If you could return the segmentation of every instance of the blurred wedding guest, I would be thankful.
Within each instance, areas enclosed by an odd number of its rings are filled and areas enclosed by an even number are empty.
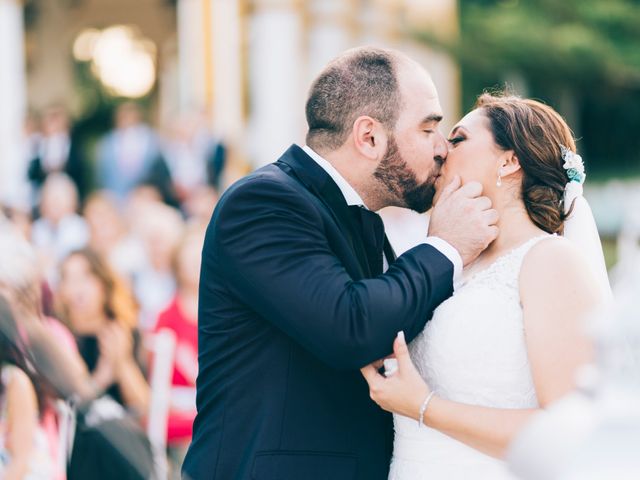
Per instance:
[[[170,128],[170,132],[163,146],[163,151],[171,176],[175,191],[180,202],[184,202],[194,188],[207,185],[219,189],[223,171],[226,161],[226,149],[223,143],[213,135],[208,125],[206,116],[194,113],[190,113],[176,118]]]
[[[23,143],[24,159],[29,167],[32,160],[39,156],[40,145],[42,136],[41,129],[41,119],[39,114],[35,111],[27,111],[24,121],[23,130],[24,145]]]
[[[84,217],[89,227],[90,237],[88,245],[109,262],[110,266],[126,280],[131,281],[145,264],[145,254],[141,241],[134,235],[130,231],[125,220],[121,214],[115,199],[107,191],[98,191],[89,196],[84,208]]]
[[[48,291],[48,288],[43,288],[44,281],[40,259],[32,246],[15,228],[7,227],[0,230],[0,292],[10,303],[13,310],[25,332],[29,332],[33,329],[33,325],[43,325],[48,335],[52,337],[67,350],[75,350],[75,341],[68,329],[60,322],[54,318],[45,315],[43,293]]]
[[[94,391],[106,393],[133,413],[143,415],[147,412],[149,401],[149,387],[144,375],[145,368],[144,355],[140,334],[137,329],[137,307],[131,293],[98,254],[87,248],[72,253],[62,262],[57,301],[60,318],[67,322],[75,336],[80,354],[91,374],[91,383]]]
[[[198,291],[201,253],[204,240],[204,229],[200,227],[189,228],[174,255],[174,270],[177,283],[177,292],[170,304],[158,317],[156,331],[166,328],[174,332],[177,341],[172,380],[171,408],[168,423],[167,442],[176,464],[180,464],[192,435],[192,426],[196,413],[195,395],[196,379],[198,369],[197,356],[198,349],[197,338],[197,323]]]
[[[76,187],[69,177],[64,174],[57,173],[49,176],[43,185],[40,207],[41,217],[34,222],[32,229],[32,242],[40,254],[44,263],[45,273],[48,279],[55,283],[56,279],[54,272],[58,262],[73,250],[81,248],[87,244],[89,237],[89,231],[83,218],[77,214],[78,202],[78,195]]]
[[[115,114],[115,128],[105,136],[99,147],[97,162],[97,184],[113,193],[119,201],[123,201],[134,188],[142,183],[147,182],[160,156],[159,142],[153,129],[143,121],[142,114],[138,105],[127,101],[118,107]]]
[[[150,203],[140,211],[140,216],[138,222],[138,231],[147,254],[147,263],[134,280],[136,297],[141,305],[140,326],[143,331],[152,330],[157,319],[159,312],[165,309],[175,294],[176,286],[172,265],[174,252],[180,241],[184,227],[184,222],[181,215],[176,209],[160,203]]]
[[[76,143],[72,138],[69,119],[65,110],[57,105],[44,110],[41,120],[41,132],[37,137],[34,131],[30,136],[31,152],[28,169],[28,176],[34,190],[38,192],[49,175],[53,173],[66,173],[74,182],[82,198],[86,192],[86,181],[79,149]],[[29,126],[29,130],[35,130],[35,126]]]
[[[7,225],[11,226],[25,238],[31,239],[32,221],[30,209],[25,206],[12,205],[5,203],[0,205],[0,229],[3,223]]]
[[[37,258],[30,245],[18,235],[3,229],[0,233],[0,293],[6,297],[19,324],[19,331],[24,334],[26,347],[21,351],[30,351],[29,363],[51,386],[56,396],[63,399],[73,398],[79,412],[93,411],[94,407],[104,401],[104,397],[94,402],[104,392],[92,383],[87,367],[78,352],[74,337],[60,322],[42,315],[39,283],[40,279]],[[103,426],[93,414],[94,420],[88,423],[82,413],[78,417],[77,427],[73,430],[74,422],[70,423],[66,409],[58,410],[59,402],[44,411],[40,423],[47,436],[51,458],[56,460],[56,474],[45,477],[50,480],[64,480],[69,466],[69,478],[142,478],[127,476],[131,471],[131,455],[138,459],[145,458],[145,448],[135,448],[141,442],[132,442],[131,435],[125,435],[122,426],[113,414],[118,412],[111,408],[108,426]],[[74,432],[73,453],[68,464],[68,446],[63,440],[65,430]],[[144,433],[134,435],[144,443]],[[119,472],[122,476],[114,476],[114,472]],[[126,447],[127,452],[118,451]]]
[[[182,206],[185,214],[190,225],[208,225],[219,197],[218,193],[213,187],[207,186],[201,186],[194,189],[187,197]]]
[[[55,478],[55,465],[51,457],[47,436],[40,422],[41,415],[47,408],[48,400],[45,389],[46,383],[33,369],[29,360],[26,346],[22,340],[12,312],[6,299],[0,295],[0,478],[7,480],[49,480]]]
[[[88,373],[77,351],[74,338],[67,328],[56,319],[46,316],[43,311],[43,300],[42,277],[38,257],[30,244],[15,230],[8,226],[0,230],[0,293],[8,302],[31,351],[37,346],[40,353],[46,355],[46,359],[33,364],[47,379],[51,385],[56,386],[56,392],[63,398],[74,395],[82,399],[93,398],[94,393],[87,384]],[[58,433],[57,414],[52,408],[42,414],[41,424],[48,436],[51,458],[59,458],[58,451],[62,446],[58,444]],[[58,468],[56,479],[63,478],[65,464],[60,464]]]

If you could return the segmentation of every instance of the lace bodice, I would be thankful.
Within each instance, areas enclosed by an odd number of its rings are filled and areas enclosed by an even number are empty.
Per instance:
[[[524,257],[535,244],[550,236],[546,235],[534,238],[496,260],[490,266],[467,279],[457,288],[453,296],[439,307],[423,331],[409,346],[412,358],[423,378],[441,397],[458,402],[495,408],[533,408],[538,405],[526,349],[519,289],[519,274]],[[511,478],[504,464],[430,428],[419,429],[416,420],[394,415],[395,441],[390,480],[449,479],[485,478],[494,480]]]

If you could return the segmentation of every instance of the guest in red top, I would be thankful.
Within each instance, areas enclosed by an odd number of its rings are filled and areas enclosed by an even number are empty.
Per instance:
[[[204,233],[201,228],[188,230],[175,253],[174,266],[177,289],[176,295],[167,308],[159,315],[156,327],[156,331],[166,327],[175,333],[177,343],[175,357],[172,383],[171,408],[168,423],[167,442],[170,447],[186,447],[191,439],[193,421],[196,415],[195,396],[195,385],[198,368],[197,357],[197,325],[198,291],[200,264]]]

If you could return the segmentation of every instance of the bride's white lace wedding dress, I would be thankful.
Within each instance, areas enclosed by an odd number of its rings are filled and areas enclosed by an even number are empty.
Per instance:
[[[475,405],[508,409],[535,408],[538,404],[527,355],[519,290],[519,274],[524,257],[533,246],[550,235],[534,238],[498,259],[488,267],[474,275],[457,288],[455,294],[437,309],[423,331],[409,346],[412,358],[421,374],[439,396],[453,401]],[[474,479],[511,480],[515,478],[509,473],[505,464],[431,428],[425,427],[419,428],[416,420],[394,414],[395,433],[394,450],[389,480],[463,480]]]

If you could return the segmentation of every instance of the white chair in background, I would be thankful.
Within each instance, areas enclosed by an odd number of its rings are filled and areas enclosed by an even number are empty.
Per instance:
[[[168,467],[166,453],[166,445],[167,425],[169,416],[173,369],[176,346],[176,337],[173,331],[166,329],[162,329],[155,333],[148,334],[145,341],[148,350],[151,354],[150,399],[150,405],[147,426],[147,434],[152,446],[156,463],[157,479],[167,479]]]

